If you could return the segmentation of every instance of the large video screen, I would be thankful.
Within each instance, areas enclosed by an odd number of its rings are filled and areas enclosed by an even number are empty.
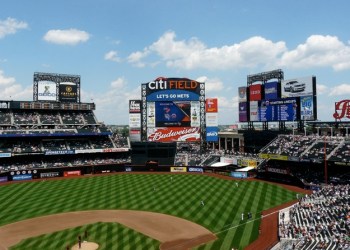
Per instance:
[[[315,85],[313,82],[313,78],[311,75],[310,77],[296,78],[295,79],[283,80],[281,83],[281,97],[284,98],[293,97],[308,96],[315,95]]]
[[[155,102],[155,123],[156,127],[187,127],[191,126],[191,103],[188,101],[168,101],[164,102]]]
[[[47,81],[39,81],[38,84],[38,100],[41,101],[56,101],[57,95],[56,87],[56,83],[55,82]]]
[[[297,121],[300,117],[300,109],[298,109],[299,103],[299,98],[283,98],[285,99],[266,100],[258,101],[254,101],[250,102],[249,120],[257,122],[272,121]],[[240,106],[240,116],[242,112],[242,117],[240,117],[240,121],[244,121],[245,119],[243,111],[245,110],[244,106]]]
[[[293,121],[298,120],[298,100],[294,98],[287,98],[285,99],[280,99],[272,100],[268,101],[266,100],[259,102],[259,121]]]

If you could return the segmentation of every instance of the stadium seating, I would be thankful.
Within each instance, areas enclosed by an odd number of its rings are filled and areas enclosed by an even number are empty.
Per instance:
[[[282,241],[289,239],[294,249],[329,249],[346,250],[350,249],[350,185],[329,185],[321,188],[308,196],[300,197],[299,203],[289,208],[280,211],[279,216],[279,235]],[[288,248],[285,242],[283,250]]]

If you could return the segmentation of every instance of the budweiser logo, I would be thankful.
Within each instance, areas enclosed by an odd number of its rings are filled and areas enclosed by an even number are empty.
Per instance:
[[[179,139],[179,137],[182,137],[186,135],[191,135],[192,133],[194,137],[197,137],[199,132],[199,128],[195,127],[191,128],[176,128],[162,129],[158,129],[153,133],[150,135],[149,136],[149,140],[152,141],[175,141]]]

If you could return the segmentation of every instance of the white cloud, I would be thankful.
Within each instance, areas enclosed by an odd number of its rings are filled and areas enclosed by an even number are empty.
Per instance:
[[[316,88],[317,95],[321,95],[327,93],[328,91],[328,87],[325,85],[316,83],[318,84],[316,86],[317,90]]]
[[[67,30],[50,30],[45,34],[44,39],[45,41],[56,44],[67,45],[76,45],[76,44],[88,41],[90,37],[90,34],[84,31],[79,30],[75,29],[69,29]]]
[[[110,51],[106,53],[104,57],[105,61],[106,60],[117,62],[120,62],[121,60],[118,56],[118,52],[116,51]]]
[[[238,44],[227,45],[220,47],[207,48],[207,46],[197,38],[191,38],[187,41],[177,41],[175,32],[169,31],[162,35],[158,40],[148,47],[143,50],[149,53],[135,52],[132,54],[141,54],[137,61],[139,62],[147,56],[153,53],[159,56],[165,63],[169,67],[188,70],[192,69],[201,68],[212,70],[224,70],[232,68],[252,67],[258,64],[265,64],[267,61],[276,60],[276,57],[285,51],[286,47],[284,42],[280,42],[274,43],[271,41],[261,37],[253,37]]]
[[[111,83],[111,87],[114,89],[121,90],[124,86],[126,83],[125,79],[122,77],[120,77],[112,82]]]
[[[148,56],[150,52],[148,49],[144,49],[144,51],[140,51],[134,52],[129,55],[127,59],[129,63],[133,64],[135,66],[140,67],[144,67],[145,65],[146,64],[142,62],[143,57],[144,58]]]
[[[205,84],[205,89],[207,94],[212,94],[210,93],[221,91],[224,87],[224,85],[221,80],[216,78],[210,79],[206,76],[202,76],[196,79],[196,81],[200,82],[204,82]]]
[[[128,89],[128,82],[124,77],[120,77],[110,83],[110,87],[106,91],[102,93],[98,93],[94,92],[93,93],[82,91],[83,101],[91,102],[92,101],[96,104],[96,108],[95,113],[99,120],[104,122],[107,124],[116,124],[116,121],[120,121],[122,125],[128,124],[129,100],[132,99],[140,99],[141,87],[139,86],[134,89]]]
[[[1,69],[0,72],[0,84],[1,90],[0,95],[0,99],[7,100],[11,99],[12,100],[32,100],[32,96],[33,94],[32,90],[32,86],[28,86],[28,87],[24,89],[21,85],[17,83],[14,77],[9,77],[5,76],[3,71]]]
[[[8,35],[13,34],[14,34],[19,30],[28,28],[28,24],[26,22],[15,20],[17,19],[11,18],[10,17],[5,20],[0,20],[0,39]]]
[[[308,38],[304,44],[298,45],[296,49],[285,52],[281,58],[281,66],[289,68],[300,68],[323,67],[331,67],[337,71],[343,70],[350,69],[350,46],[345,44],[339,40],[336,36],[331,36],[313,35]]]
[[[138,51],[131,53],[128,59],[129,62],[140,67],[153,64],[148,57],[152,55],[158,56],[165,65],[171,68],[190,70],[197,69],[220,70],[250,68],[255,68],[257,67],[269,69],[274,68],[295,68],[300,69],[319,67],[330,67],[337,71],[346,70],[350,69],[350,46],[342,42],[335,36],[312,35],[294,49],[288,50],[285,41],[278,41],[275,42],[259,36],[255,36],[243,41],[218,47],[208,47],[201,41],[197,38],[193,37],[187,40],[177,40],[175,32],[169,31],[162,35],[159,39],[149,46],[144,48],[143,51]]]
[[[329,96],[334,96],[349,95],[350,93],[350,84],[343,84],[336,86],[332,88],[331,89],[329,93]]]

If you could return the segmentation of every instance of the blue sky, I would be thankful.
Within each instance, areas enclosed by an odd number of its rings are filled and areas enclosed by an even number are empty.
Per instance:
[[[246,85],[247,75],[278,69],[283,69],[285,79],[315,75],[317,78],[318,120],[331,121],[335,102],[349,98],[350,90],[350,43],[349,18],[350,0],[331,1],[321,0],[247,0],[243,1],[225,0],[211,1],[205,0],[72,0],[50,1],[4,0],[0,4],[0,99],[32,100],[33,72],[40,72],[81,75],[82,101],[88,102],[92,100],[97,104],[96,114],[99,120],[109,124],[128,124],[128,99],[140,99],[140,85],[161,76],[168,77],[185,77],[206,82],[206,97],[219,97],[219,124],[226,125],[238,123],[238,87]]]

